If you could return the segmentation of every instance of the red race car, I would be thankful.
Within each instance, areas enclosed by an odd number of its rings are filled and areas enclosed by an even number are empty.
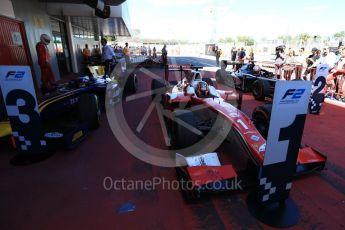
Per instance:
[[[266,144],[266,138],[268,130],[272,104],[265,104],[254,109],[251,119],[239,109],[241,105],[241,95],[238,95],[234,89],[225,90],[218,90],[212,85],[212,81],[201,78],[200,72],[194,70],[180,67],[181,81],[172,84],[164,80],[153,79],[151,87],[156,103],[160,103],[163,113],[166,117],[165,122],[171,142],[171,147],[176,154],[177,174],[181,183],[181,187],[187,199],[200,197],[204,193],[211,193],[230,190],[234,181],[242,180],[242,186],[252,185],[258,179],[258,171],[263,162]],[[296,163],[296,175],[323,169],[327,158],[316,150],[310,147],[304,147],[299,150],[298,159]]]

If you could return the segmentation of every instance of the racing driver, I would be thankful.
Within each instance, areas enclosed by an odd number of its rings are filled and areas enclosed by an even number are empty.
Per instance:
[[[41,71],[41,79],[42,85],[41,90],[43,94],[50,90],[54,81],[55,81],[50,62],[51,57],[50,56],[49,51],[47,46],[50,44],[50,38],[47,34],[43,34],[40,36],[40,40],[41,41],[36,44],[36,48],[38,59],[38,63],[40,67]]]

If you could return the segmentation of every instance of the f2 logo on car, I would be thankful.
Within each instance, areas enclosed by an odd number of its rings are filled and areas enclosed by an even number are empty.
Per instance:
[[[283,101],[286,97],[291,96],[292,96],[292,99],[300,99],[305,91],[305,89],[288,89],[284,95],[282,99]]]
[[[19,80],[23,79],[24,75],[25,75],[25,71],[8,71],[6,75],[6,80]]]

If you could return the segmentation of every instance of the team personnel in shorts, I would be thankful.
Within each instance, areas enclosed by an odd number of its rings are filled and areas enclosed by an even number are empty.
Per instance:
[[[283,46],[279,46],[277,47],[276,48],[275,68],[275,75],[277,79],[280,79],[282,75],[283,66],[285,62],[285,53],[284,51],[285,47]]]

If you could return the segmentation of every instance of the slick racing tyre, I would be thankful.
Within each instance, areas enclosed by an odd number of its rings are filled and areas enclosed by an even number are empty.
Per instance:
[[[138,86],[138,80],[136,74],[132,73],[128,76],[125,86],[125,90],[127,93],[131,93],[132,94],[136,93]]]
[[[195,122],[194,115],[191,111],[187,110],[175,110],[173,114],[175,118],[175,120],[172,124],[172,134],[171,138],[172,142],[172,147],[175,149],[181,149],[189,147],[198,142],[198,135],[190,130],[190,126],[191,127],[195,129]],[[189,127],[187,127],[182,124],[187,124]],[[177,122],[175,121],[179,121],[179,123]]]
[[[79,118],[82,123],[87,123],[90,130],[91,129],[95,129],[99,127],[100,125],[100,119],[101,113],[98,99],[96,95],[92,94],[84,94],[79,97],[78,106],[79,114]]]
[[[160,100],[158,101],[161,101],[161,96],[165,93],[167,88],[167,84],[166,84],[165,80],[161,79],[152,79],[151,83],[152,99],[152,100],[156,100],[155,99],[157,95]]]
[[[252,87],[252,91],[253,95],[256,100],[264,100],[266,96],[268,96],[270,92],[270,85],[268,81],[260,79],[258,79],[253,83]]]
[[[252,120],[255,126],[261,135],[266,139],[267,139],[268,131],[269,127],[270,119],[272,108],[272,104],[265,104],[255,108],[252,114]]]

